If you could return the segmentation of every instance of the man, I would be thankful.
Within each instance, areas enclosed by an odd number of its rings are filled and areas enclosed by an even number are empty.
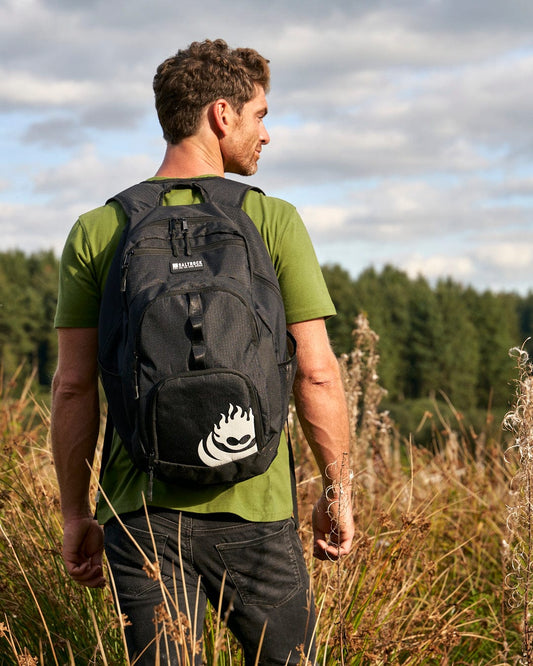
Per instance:
[[[53,382],[52,441],[64,519],[63,553],[68,573],[78,582],[90,587],[104,586],[102,559],[105,529],[105,549],[116,589],[120,611],[128,616],[126,635],[131,660],[143,655],[138,663],[154,664],[158,654],[162,663],[181,663],[172,646],[168,650],[155,639],[154,611],[164,600],[159,582],[146,575],[145,558],[158,560],[163,582],[178,595],[179,612],[189,617],[190,632],[200,638],[207,599],[217,608],[220,600],[230,628],[242,643],[247,663],[253,664],[260,650],[260,664],[299,664],[307,657],[314,663],[313,629],[315,620],[309,581],[294,523],[288,446],[283,437],[276,457],[266,473],[228,487],[186,488],[154,480],[147,516],[143,504],[147,496],[148,476],[133,467],[116,433],[102,483],[104,494],[121,520],[117,519],[104,499],[97,506],[98,523],[93,517],[89,496],[90,472],[100,425],[97,362],[99,305],[109,266],[126,220],[120,205],[112,203],[81,216],[72,229],[63,252],[56,323],[59,345],[58,368]],[[339,370],[326,333],[324,319],[335,313],[306,231],[293,206],[251,190],[242,205],[262,235],[278,275],[289,329],[297,341],[298,368],[293,390],[299,419],[323,477],[324,491],[313,512],[314,554],[318,559],[336,559],[350,551],[354,528],[350,502],[347,412]],[[270,76],[267,60],[251,49],[230,49],[223,40],[204,41],[179,52],[159,66],[154,81],[156,108],[168,148],[155,179],[255,174],[262,149],[270,140],[264,125]],[[188,188],[166,194],[165,205],[196,203],[198,195]],[[174,618],[182,616],[168,602],[165,611]],[[194,647],[186,647],[199,664],[202,657]]]

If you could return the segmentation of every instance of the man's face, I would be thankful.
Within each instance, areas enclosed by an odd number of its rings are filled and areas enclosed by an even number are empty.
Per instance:
[[[237,118],[230,134],[225,138],[223,147],[224,171],[246,176],[255,174],[258,167],[257,163],[259,159],[262,146],[269,143],[270,138],[263,121],[268,111],[266,98],[263,88],[258,88],[257,94],[243,106],[241,113]]]

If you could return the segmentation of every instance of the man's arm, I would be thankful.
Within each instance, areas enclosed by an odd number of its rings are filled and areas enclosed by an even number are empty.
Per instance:
[[[335,559],[349,552],[353,539],[354,529],[351,493],[349,450],[349,426],[345,396],[337,360],[331,348],[323,318],[289,325],[289,330],[296,339],[298,366],[293,389],[298,417],[307,440],[312,450],[322,475],[324,491],[313,510],[314,554],[318,559]]]
[[[100,423],[99,408],[97,360],[97,328],[60,328],[58,332],[58,366],[53,380],[52,395],[51,433],[53,454],[60,491],[61,505],[64,521],[63,555],[68,572],[74,580],[89,587],[102,587],[105,583],[102,566],[103,530],[93,518],[89,499],[90,471],[87,462],[92,464],[98,436]]]

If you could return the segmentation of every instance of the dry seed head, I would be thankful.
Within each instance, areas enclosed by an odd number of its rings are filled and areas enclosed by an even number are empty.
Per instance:
[[[506,416],[502,425],[513,434],[515,440],[506,452],[505,458],[508,463],[514,454],[517,470],[511,482],[510,493],[513,503],[508,509],[507,524],[509,535],[509,545],[505,542],[502,548],[502,555],[507,571],[505,578],[509,607],[517,609],[522,607],[522,638],[525,663],[532,664],[533,648],[531,640],[530,610],[533,604],[532,586],[533,576],[533,544],[531,538],[533,523],[533,367],[524,349],[513,348],[509,354],[516,359],[518,374],[516,397],[514,407]]]
[[[152,563],[147,560],[143,566],[143,569],[150,580],[159,580],[160,576],[160,570],[158,560]]]
[[[351,486],[354,476],[353,471],[348,468],[345,464],[347,457],[344,453],[342,462],[340,466],[340,474],[335,472],[338,467],[338,461],[331,463],[326,467],[325,476],[333,482],[324,489],[324,494],[328,502],[327,512],[332,521],[333,533],[336,533],[337,524],[339,516],[343,515],[345,511],[349,509],[351,505],[350,499],[351,491]]]
[[[36,657],[32,657],[26,647],[24,650],[24,654],[17,655],[17,662],[18,666],[37,666],[39,662]]]
[[[132,626],[127,614],[123,613],[111,619],[110,626],[115,629],[119,629],[121,627]]]

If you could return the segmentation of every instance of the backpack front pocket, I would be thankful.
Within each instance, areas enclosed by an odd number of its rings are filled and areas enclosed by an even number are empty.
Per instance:
[[[224,369],[212,369],[175,376],[160,383],[153,389],[149,404],[147,430],[154,457],[154,467],[167,464],[181,466],[197,466],[205,468],[216,468],[252,457],[261,451],[263,443],[261,415],[255,390],[244,375]]]

